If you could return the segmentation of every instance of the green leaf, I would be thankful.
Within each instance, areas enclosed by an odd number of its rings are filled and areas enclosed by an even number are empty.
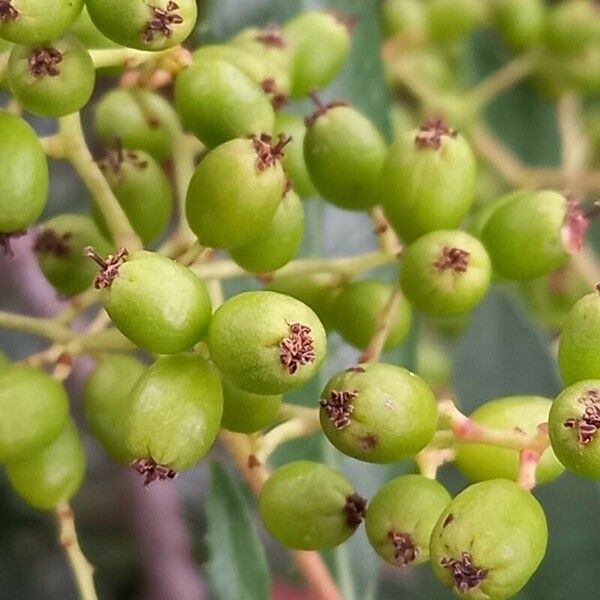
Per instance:
[[[207,540],[210,558],[206,568],[215,597],[219,600],[269,600],[269,574],[264,550],[254,530],[248,510],[247,502],[238,484],[219,463],[213,463],[210,468],[210,476],[207,493],[206,510],[208,531]]]

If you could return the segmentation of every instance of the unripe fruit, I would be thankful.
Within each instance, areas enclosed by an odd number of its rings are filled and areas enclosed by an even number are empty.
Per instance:
[[[476,167],[475,159],[467,141],[455,131],[451,129],[441,120],[430,119],[417,131],[413,130],[394,143],[390,149],[380,178],[379,195],[389,221],[400,236],[409,243],[428,232],[441,229],[452,229],[458,227],[471,206],[474,198]]]
[[[486,221],[481,238],[489,253],[495,272],[509,279],[532,279],[550,273],[566,263],[570,252],[575,253],[582,245],[587,223],[580,210],[577,202],[567,199],[559,193],[551,191],[517,191],[503,198]]]
[[[156,239],[168,226],[173,208],[172,189],[168,178],[160,166],[151,155],[143,151],[123,150],[119,148],[108,153],[107,157],[101,160],[98,164],[134,230],[146,244]],[[109,230],[100,212],[95,209],[94,218],[105,235],[109,236]]]
[[[375,204],[378,200],[374,191],[380,174],[386,152],[386,144],[378,130],[367,118],[351,107],[334,103],[329,105],[320,105],[312,116],[307,119],[308,128],[304,142],[304,155],[308,172],[316,188],[325,199],[342,208],[353,210],[362,210]]]
[[[48,192],[48,169],[44,151],[34,130],[21,118],[6,112],[0,112],[0,246],[3,246],[3,234],[15,233],[24,230],[35,222],[41,214],[45,206]]]
[[[15,366],[0,370],[0,445],[0,462],[4,463],[20,459],[47,446],[56,438],[67,422],[68,414],[68,399],[64,388],[49,375],[37,369]]]
[[[304,211],[302,202],[294,191],[290,190],[286,194],[279,205],[271,223],[258,239],[231,250],[231,255],[235,262],[248,272],[265,273],[277,270],[292,260],[297,254],[300,248],[304,233]]]
[[[172,354],[192,348],[205,335],[211,315],[211,303],[204,284],[187,268],[166,257],[148,251],[140,251],[130,254],[124,249],[103,261],[91,248],[89,254],[102,268],[95,282],[96,289],[104,289],[103,306],[118,329],[135,344],[152,352],[163,354]]]
[[[91,18],[97,28],[107,37],[120,45],[141,50],[155,51],[168,49],[183,42],[193,30],[197,17],[197,6],[195,0],[152,0],[151,3],[145,0],[87,0],[86,4]]]
[[[535,436],[538,426],[548,422],[548,416],[552,403],[549,399],[537,396],[513,396],[493,400],[478,407],[469,417],[477,424],[503,431],[511,431],[518,430],[529,436]],[[468,478],[476,482],[491,479],[506,479],[517,481],[519,466],[519,451],[486,444],[469,444],[458,445],[456,456],[456,466]],[[561,475],[564,469],[550,447],[542,455],[536,469],[536,484],[549,483]]]
[[[365,524],[366,530],[370,543],[383,560],[397,567],[407,567],[424,563],[429,559],[429,545],[432,531],[441,513],[451,500],[451,496],[441,484],[434,480],[418,475],[404,475],[387,482],[369,502]]]
[[[62,214],[51,219],[42,225],[35,239],[33,248],[43,275],[60,294],[68,297],[81,293],[92,285],[97,269],[93,263],[85,256],[84,249],[89,246],[93,246],[102,254],[108,254],[111,250],[111,245],[102,235],[90,217],[76,214]]]
[[[339,472],[325,465],[308,461],[296,461],[286,464],[273,472],[261,490],[259,501],[259,509],[262,520],[269,533],[287,547],[303,550],[312,550],[332,548],[341,544],[351,536],[365,517],[366,500],[355,492],[351,483]]]
[[[74,22],[84,6],[84,0],[72,0],[68,2],[61,0],[3,0],[0,7],[0,37],[18,44],[33,44],[42,43],[61,36]]]
[[[79,111],[89,100],[93,92],[95,81],[95,68],[91,57],[85,46],[75,38],[69,35],[42,46],[15,46],[10,56],[7,73],[9,85],[13,94],[24,109],[34,114],[49,117],[60,117]]]
[[[546,520],[542,507],[532,495],[515,483],[506,480],[496,479],[470,486],[453,499],[440,516],[432,534],[430,546],[430,560],[436,576],[459,597],[472,600],[488,599],[505,600],[514,596],[527,582],[536,570],[543,558],[546,550],[548,533]]]
[[[600,16],[597,6],[593,0],[571,0],[554,5],[547,10],[544,31],[544,42],[551,49],[557,52],[576,54],[584,49],[586,45],[600,42]]]
[[[332,322],[334,327],[348,343],[360,349],[364,349],[368,346],[376,331],[378,317],[389,301],[394,291],[394,286],[376,280],[364,280],[351,283],[338,294],[333,305],[331,313]],[[397,304],[396,310],[390,316],[392,324],[382,350],[388,350],[402,343],[409,333],[412,320],[412,314],[411,307],[402,295]]]
[[[6,464],[6,473],[11,484],[20,496],[30,505],[40,510],[53,510],[62,502],[68,501],[79,489],[84,479],[86,464],[85,452],[77,429],[73,420],[69,420],[57,438],[47,446],[20,459]]]
[[[86,382],[84,389],[84,407],[86,420],[94,435],[106,450],[116,461],[126,464],[130,462],[133,458],[127,447],[125,431],[126,425],[126,419],[129,409],[129,396],[135,384],[145,370],[145,365],[132,356],[126,355],[112,354],[99,356],[96,367]]]
[[[576,303],[569,313],[563,325],[559,341],[558,360],[561,374],[564,381],[568,385],[587,379],[600,379],[600,354],[598,350],[600,342],[600,294],[596,292],[585,296]]]
[[[429,32],[433,40],[446,43],[461,39],[469,33],[485,19],[486,11],[485,5],[478,0],[430,0],[427,5],[427,15]]]
[[[261,87],[240,70],[225,61],[210,59],[196,60],[178,75],[175,88],[175,99],[177,110],[185,127],[191,130],[207,147],[214,147],[236,138],[241,138],[264,133],[272,134],[274,119],[274,112],[268,98]]]
[[[505,41],[512,47],[516,49],[522,49],[530,47],[537,42],[542,32],[544,20],[544,0],[495,0],[492,4],[494,24]]]
[[[241,389],[226,379],[222,379],[224,405],[221,426],[231,431],[243,433],[252,433],[257,432],[275,423],[282,401],[281,395],[264,395],[247,392]]]
[[[219,146],[206,155],[196,170],[188,188],[186,210],[188,223],[202,245],[217,248],[232,249],[246,244],[256,239],[267,230],[281,201],[285,187],[285,176],[280,163],[287,140],[283,138],[273,146],[271,136],[262,136],[251,139],[236,139]]]
[[[491,264],[486,250],[478,240],[465,232],[456,231],[434,231],[423,236],[406,248],[402,257],[400,279],[402,289],[410,303],[423,312],[437,317],[455,316],[469,312],[483,299],[489,289],[491,278]]]
[[[452,362],[449,353],[442,344],[429,339],[426,337],[419,341],[416,358],[416,372],[427,384],[434,392],[441,391],[445,392],[450,388],[452,377]]]
[[[334,376],[321,393],[320,406],[321,425],[330,442],[343,453],[360,460],[376,463],[388,463],[412,457],[430,442],[437,427],[437,409],[435,397],[423,380],[414,374],[398,366],[380,363],[371,363],[356,366]]]
[[[550,410],[549,423],[549,433],[552,447],[558,458],[566,468],[580,476],[596,480],[600,480],[600,436],[597,431],[600,426],[600,380],[588,379],[577,383],[563,390],[554,401]]]
[[[268,77],[268,71],[267,67],[263,61],[254,55],[239,48],[223,44],[212,44],[201,46],[195,50],[192,55],[194,61],[211,60],[215,60],[225,62],[236,68],[257,84],[262,84]]]
[[[174,110],[166,100],[158,94],[142,89],[115,89],[104,95],[97,105],[95,115],[95,129],[98,136],[105,145],[115,148],[120,144],[125,148],[133,150],[143,150],[152,155],[156,160],[161,161],[168,157],[171,152],[171,126],[177,123],[177,116]]]
[[[425,34],[426,26],[426,14],[424,5],[422,0],[385,0],[381,5],[381,19],[383,31],[386,36],[395,36],[400,35],[418,38]]]
[[[69,29],[68,32],[76,38],[89,49],[110,49],[119,48],[118,44],[109,39],[101,33],[93,23],[85,5],[77,19]]]
[[[304,96],[315,90],[325,87],[340,71],[350,52],[353,21],[333,12],[308,11],[301,13],[286,23],[284,33],[291,45],[293,54],[291,74],[291,96],[296,98]]]
[[[260,394],[279,394],[300,387],[315,375],[326,355],[326,334],[317,316],[303,303],[285,295],[266,291],[242,293],[227,300],[213,315],[207,340],[211,357],[222,374],[243,390]]]
[[[129,407],[125,429],[127,445],[130,452],[136,459],[135,468],[145,479],[146,486],[156,479],[173,479],[178,471],[192,467],[207,453],[214,442],[218,433],[223,409],[223,400],[221,382],[215,369],[199,355],[175,355],[159,358],[138,380],[129,396]]]

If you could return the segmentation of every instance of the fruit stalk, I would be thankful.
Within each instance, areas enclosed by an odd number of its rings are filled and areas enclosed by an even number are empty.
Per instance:
[[[32,317],[8,312],[0,311],[0,327],[24,332],[40,336],[51,340],[55,342],[64,343],[69,341],[75,336],[70,330],[48,319]]]

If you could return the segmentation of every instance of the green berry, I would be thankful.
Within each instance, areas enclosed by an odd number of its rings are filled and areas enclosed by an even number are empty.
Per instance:
[[[308,171],[316,188],[325,199],[342,208],[353,210],[362,210],[375,204],[377,200],[374,190],[382,167],[386,152],[386,144],[378,130],[369,120],[356,110],[348,106],[334,103],[329,105],[320,105],[312,116],[307,119],[308,128],[304,142],[304,155]]]
[[[57,437],[67,421],[68,415],[68,398],[64,388],[49,375],[37,369],[14,366],[0,370],[0,454],[0,462],[10,462],[26,457],[50,444]]]
[[[280,163],[286,141],[283,137],[276,145],[269,136],[261,136],[250,139],[236,139],[219,146],[207,154],[195,171],[188,190],[186,209],[188,223],[202,245],[217,248],[230,249],[240,247],[260,237],[268,228],[282,199],[285,186],[285,176]]]
[[[94,246],[101,254],[108,254],[111,249],[111,245],[102,235],[90,217],[76,214],[63,214],[51,219],[42,225],[35,239],[33,248],[43,275],[61,295],[69,297],[81,293],[92,285],[97,269],[91,261],[84,255],[84,249],[89,246]]]
[[[125,148],[133,150],[143,150],[152,155],[156,160],[161,161],[168,157],[171,152],[171,128],[178,123],[175,111],[167,101],[158,94],[142,89],[114,89],[104,95],[97,105],[95,115],[95,129],[98,136],[105,145],[115,148],[120,144]]]
[[[84,5],[84,0],[3,0],[0,4],[0,37],[18,44],[38,44],[60,37],[72,24],[81,12]]]
[[[383,560],[397,567],[407,567],[424,563],[429,559],[429,546],[431,534],[439,516],[451,500],[450,495],[442,485],[436,481],[419,475],[403,475],[386,483],[369,502],[365,524],[368,539],[375,550]]]
[[[445,43],[457,41],[464,37],[485,20],[486,12],[485,4],[478,0],[429,0],[427,7],[427,15],[429,32],[432,39],[436,41]]]
[[[325,465],[308,461],[296,461],[286,464],[273,472],[261,490],[259,501],[259,509],[262,520],[269,533],[287,547],[303,550],[312,550],[332,548],[341,544],[349,538],[361,523],[365,515],[366,501],[354,491],[352,484],[339,472]]]
[[[192,53],[193,61],[213,60],[225,62],[236,68],[257,84],[262,84],[268,77],[268,69],[264,62],[256,56],[244,50],[232,46],[217,44],[212,44],[199,47]]]
[[[472,485],[455,497],[441,514],[432,534],[430,546],[430,560],[436,576],[459,597],[471,600],[491,599],[504,600],[511,598],[526,584],[541,563],[546,550],[548,533],[546,520],[542,507],[532,495],[515,483],[506,480],[498,479]]]
[[[516,191],[500,200],[498,205],[488,218],[482,232],[481,238],[489,253],[495,271],[500,275],[509,279],[531,279],[548,274],[566,263],[570,252],[574,252],[581,246],[586,224],[577,203],[554,191]]]
[[[389,301],[394,291],[394,286],[389,284],[373,280],[365,280],[351,283],[338,294],[333,305],[331,313],[332,322],[334,327],[348,343],[360,349],[364,349],[368,346],[376,331],[378,317]],[[383,349],[388,350],[402,343],[409,333],[412,320],[412,312],[410,306],[405,298],[401,296],[396,309],[390,317],[393,322],[387,337]]]
[[[492,7],[493,22],[503,38],[510,46],[518,50],[530,47],[536,43],[540,37],[543,29],[544,19],[544,0],[494,0]]]
[[[221,426],[231,431],[243,433],[252,433],[257,432],[275,423],[282,401],[281,395],[273,395],[255,394],[244,391],[228,380],[223,379],[223,413]]]
[[[138,251],[130,255],[123,248],[118,254],[105,260],[94,254],[93,258],[103,267],[95,282],[96,288],[104,290],[103,301],[104,307],[118,329],[135,344],[152,352],[163,354],[172,354],[192,348],[206,333],[211,314],[211,303],[204,284],[187,268],[166,257],[148,251]]]
[[[126,419],[129,409],[129,396],[135,384],[145,370],[145,365],[132,356],[116,354],[102,355],[98,358],[96,367],[86,382],[83,393],[85,414],[88,425],[95,436],[109,454],[118,462],[128,464],[133,459],[127,447],[125,433]]]
[[[173,208],[172,189],[168,178],[160,166],[151,155],[143,151],[123,150],[119,148],[108,153],[107,157],[98,163],[116,197],[126,214],[132,227],[146,245],[162,234],[170,222]],[[95,209],[94,218],[105,235],[109,236],[109,230],[100,212]]]
[[[471,311],[484,297],[489,289],[491,278],[491,266],[489,257],[483,245],[474,237],[464,232],[456,231],[434,231],[423,236],[406,248],[402,256],[400,279],[402,289],[410,303],[423,312],[438,317],[457,316]]]
[[[197,20],[197,6],[195,0],[140,0],[87,0],[86,5],[94,25],[107,37],[120,45],[141,50],[157,51],[167,49],[182,43],[192,32]]]
[[[28,111],[34,114],[49,117],[60,117],[79,111],[89,100],[93,92],[95,81],[95,68],[91,57],[85,46],[74,37],[67,36],[42,46],[15,46],[10,56],[7,73],[9,86],[19,103]]]
[[[442,344],[440,344],[426,337],[418,342],[416,361],[416,373],[435,391],[442,391],[446,392],[451,386],[452,374],[452,362],[449,354]]]
[[[399,35],[415,37],[421,37],[425,34],[426,26],[426,15],[425,6],[422,0],[384,0],[381,5],[380,12],[381,20],[383,31],[386,36],[395,36]]]
[[[223,375],[243,390],[259,394],[279,394],[302,386],[316,374],[326,355],[326,335],[322,325],[313,311],[301,302],[285,295],[266,291],[242,293],[227,300],[214,314],[209,328],[208,341],[211,358]]]
[[[477,424],[503,431],[519,430],[530,436],[535,436],[538,426],[548,422],[548,416],[552,403],[549,399],[537,396],[511,396],[490,401],[477,408],[469,417]],[[486,444],[469,444],[460,444],[457,449],[456,466],[469,479],[476,482],[492,479],[508,479],[517,482],[519,467],[519,451]],[[542,455],[536,470],[536,483],[540,484],[552,482],[565,471],[550,447]]]
[[[596,44],[600,42],[600,16],[596,3],[592,0],[570,0],[553,5],[547,10],[546,15],[543,38],[546,45],[552,50],[559,53],[576,54],[584,49],[587,45],[592,43]]]
[[[390,149],[380,179],[380,199],[390,223],[401,237],[409,243],[430,231],[457,228],[470,208],[474,198],[476,171],[476,162],[468,143],[461,135],[448,127],[444,121],[430,118],[418,131],[413,130],[394,143]]]
[[[62,502],[70,500],[80,488],[84,478],[86,466],[85,450],[74,422],[70,419],[57,438],[47,446],[20,459],[6,464],[6,473],[11,484],[20,496],[30,505],[40,510],[53,510]]]
[[[137,459],[134,466],[139,473],[144,476],[146,485],[156,479],[172,479],[178,471],[192,467],[207,453],[217,437],[223,409],[223,399],[220,379],[214,368],[204,359],[197,355],[176,355],[159,358],[138,380],[129,396],[129,408],[125,426],[127,446],[131,454]]]
[[[93,23],[85,5],[77,19],[69,29],[69,33],[75,37],[89,49],[110,49],[119,48],[118,44],[109,39],[101,33]]]
[[[334,79],[341,70],[350,52],[353,23],[342,15],[335,12],[305,11],[288,21],[284,28],[284,34],[291,44],[293,51],[291,86],[291,96],[296,98],[308,95],[312,91],[323,88]]]
[[[0,247],[3,240],[3,234],[15,233],[25,229],[34,223],[40,216],[45,206],[48,192],[48,168],[44,151],[34,130],[21,118],[6,112],[0,112]]]
[[[297,254],[300,248],[304,233],[304,211],[302,202],[294,191],[290,190],[286,193],[277,210],[270,225],[259,238],[231,251],[231,255],[235,262],[248,272],[265,273],[277,270],[292,260]]]
[[[334,446],[344,454],[363,461],[377,463],[388,463],[412,457],[428,444],[437,428],[437,409],[435,397],[432,392],[420,377],[398,366],[380,363],[358,365],[338,374],[330,380],[322,392],[320,401],[321,409],[320,414],[323,431]]]

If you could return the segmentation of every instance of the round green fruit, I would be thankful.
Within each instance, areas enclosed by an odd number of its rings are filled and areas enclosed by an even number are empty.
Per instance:
[[[430,0],[427,4],[427,16],[429,33],[433,40],[444,43],[454,42],[464,37],[485,20],[486,14],[486,5],[478,0]]]
[[[368,346],[378,327],[377,319],[381,312],[387,305],[394,292],[394,286],[389,284],[373,280],[364,280],[351,283],[338,294],[332,307],[331,315],[333,327],[341,334],[345,341],[357,348],[364,349]],[[401,295],[394,311],[390,316],[392,324],[384,344],[383,351],[388,350],[402,343],[406,338],[410,330],[412,319],[412,310],[405,297]]]
[[[419,341],[416,357],[416,372],[435,392],[440,391],[446,392],[450,388],[452,379],[452,361],[449,353],[441,343],[425,337]]]
[[[545,9],[543,0],[495,0],[492,4],[492,14],[494,24],[504,40],[513,48],[521,50],[533,46],[539,39],[543,30]]]
[[[380,13],[382,26],[385,36],[396,36],[400,35],[420,38],[424,36],[426,31],[426,12],[424,3],[420,0],[385,0],[381,4]]]
[[[30,505],[40,510],[53,510],[60,504],[71,499],[79,489],[84,479],[86,464],[85,451],[74,421],[69,420],[57,438],[47,446],[20,459],[6,464],[6,473],[11,484],[20,496]]]
[[[192,55],[194,61],[211,60],[221,61],[227,63],[236,68],[257,84],[262,84],[268,77],[268,71],[267,67],[263,61],[254,55],[239,48],[222,44],[212,44],[201,46],[195,50]]]
[[[461,135],[448,127],[444,121],[437,119],[430,119],[418,130],[412,130],[390,147],[381,176],[379,190],[380,201],[391,224],[404,241],[409,243],[430,231],[457,228],[473,204],[476,175],[476,162],[468,143]]]
[[[211,358],[223,375],[243,390],[259,394],[275,395],[300,387],[316,374],[326,355],[326,334],[319,319],[309,307],[291,297],[268,291],[242,293],[227,300],[214,314],[209,328],[208,341]]]
[[[429,557],[429,545],[432,531],[441,513],[451,500],[450,495],[442,485],[436,481],[419,475],[403,475],[386,483],[369,502],[365,524],[368,539],[375,550],[383,560],[397,567],[407,567],[425,563]]]
[[[597,6],[593,0],[568,0],[554,5],[547,10],[546,15],[543,39],[548,48],[559,53],[576,54],[582,51],[589,44],[600,44],[600,16]]]
[[[114,49],[120,46],[105,36],[104,36],[93,23],[85,5],[77,19],[69,29],[68,32],[76,38],[89,49]]]
[[[320,407],[321,427],[331,443],[344,454],[363,461],[375,463],[388,463],[412,457],[428,444],[436,431],[437,423],[437,405],[433,393],[421,378],[407,370],[397,366],[383,363],[370,363],[356,366],[334,376],[321,392]]]
[[[308,461],[296,461],[286,464],[273,472],[261,490],[259,501],[259,509],[262,520],[269,533],[287,547],[303,550],[312,550],[332,548],[341,544],[349,538],[361,523],[365,515],[366,501],[354,491],[352,484],[339,472],[325,465]]]
[[[459,597],[470,600],[492,599],[497,600],[506,600],[513,597],[528,581],[541,563],[546,550],[548,533],[546,519],[542,508],[534,497],[514,482],[498,479],[472,485],[455,497],[441,514],[432,534],[430,546],[430,560],[436,576]]]
[[[86,382],[83,393],[85,416],[88,424],[94,435],[104,448],[115,460],[124,464],[130,463],[133,458],[127,447],[125,431],[126,419],[129,409],[129,396],[134,386],[145,370],[145,365],[132,356],[116,354],[99,356],[95,369]]]
[[[376,127],[363,115],[349,106],[333,104],[320,106],[307,121],[308,128],[304,141],[304,155],[308,172],[316,188],[325,199],[342,208],[353,210],[362,210],[371,206],[378,201],[374,192],[386,154],[386,144]]]
[[[549,399],[537,396],[513,396],[493,400],[478,407],[469,417],[477,424],[503,431],[519,430],[530,436],[537,434],[537,427],[548,422],[548,416],[552,403]],[[476,482],[492,479],[508,479],[517,482],[519,467],[519,451],[486,444],[469,444],[458,445],[456,456],[456,466],[469,479]],[[541,484],[553,481],[565,470],[550,447],[542,455],[536,470],[536,483]]]

